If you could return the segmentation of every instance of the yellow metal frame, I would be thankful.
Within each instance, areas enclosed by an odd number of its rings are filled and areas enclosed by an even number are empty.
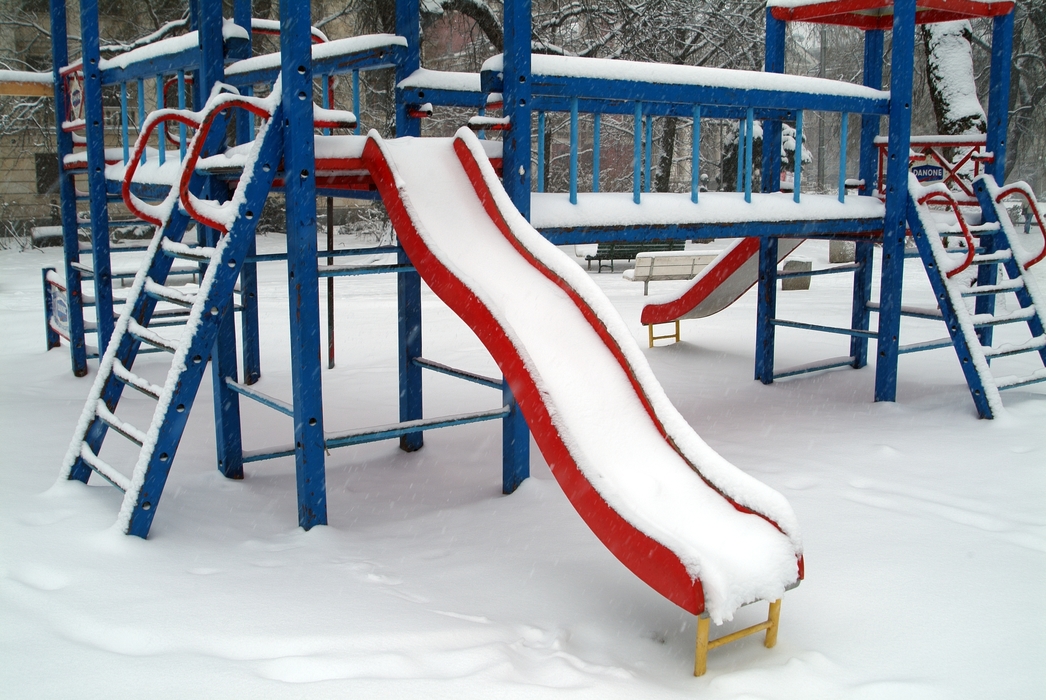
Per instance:
[[[648,324],[649,347],[653,349],[655,340],[666,339],[672,338],[676,343],[680,342],[680,320],[674,320],[674,333],[665,335],[655,335],[654,326],[657,325],[665,325],[663,324]]]
[[[781,599],[769,603],[768,620],[713,640],[709,640],[710,620],[706,613],[702,613],[698,618],[695,658],[694,675],[699,677],[705,675],[707,668],[707,657],[708,651],[765,630],[764,646],[771,649],[776,645],[779,627]]]

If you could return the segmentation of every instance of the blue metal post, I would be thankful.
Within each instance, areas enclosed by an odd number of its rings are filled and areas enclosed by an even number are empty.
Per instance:
[[[1011,76],[1011,62],[1014,22],[1014,11],[1007,14],[993,18],[988,116],[986,149],[994,155],[993,160],[986,164],[985,172],[994,175],[998,183],[1002,184],[1004,180]]]
[[[122,162],[126,165],[129,160],[130,151],[129,142],[129,122],[128,107],[127,82],[120,82],[121,128]]]
[[[801,196],[801,180],[803,145],[803,118],[804,112],[800,109],[796,114],[795,139],[795,145],[793,171],[793,201],[799,204]]]
[[[652,191],[652,186],[651,169],[653,156],[652,131],[653,116],[648,114],[646,117],[645,127],[644,150],[645,159],[644,166],[644,191],[648,192]]]
[[[360,88],[359,71],[355,69],[352,73],[353,112],[356,117],[357,123],[354,134],[358,135],[361,133],[362,121],[360,106]]]
[[[288,269],[295,448],[299,517],[299,524],[306,529],[326,523],[325,460],[320,349],[316,222],[315,146],[313,132],[313,121],[310,5],[290,0],[280,0],[282,100],[286,129],[284,157],[288,260]]]
[[[761,187],[762,192],[775,192],[780,190],[782,122],[776,119],[767,119],[762,121],[763,135],[762,144]],[[764,71],[770,73],[785,73],[786,38],[786,23],[773,17],[768,7],[765,12],[765,46]]]
[[[75,189],[73,176],[66,174],[63,164],[64,156],[73,152],[72,136],[61,127],[68,109],[68,98],[59,72],[68,62],[67,12],[65,0],[50,0],[53,66],[52,71],[54,89],[61,220],[63,231],[63,246],[69,320],[70,357],[73,374],[79,377],[87,375],[86,350],[82,300],[82,279],[79,271],[72,266],[80,261]]]
[[[874,243],[860,240],[855,247],[855,263],[860,267],[854,272],[851,328],[868,331],[870,324],[870,314],[868,306],[871,296]],[[862,182],[859,193],[864,196],[874,196],[877,186],[877,150],[874,141],[880,130],[880,116],[864,114],[861,118],[859,178]],[[863,80],[864,85],[878,90],[882,88],[884,42],[884,32],[880,30],[865,31],[864,40],[864,57]],[[868,347],[868,338],[853,335],[850,346],[850,355],[853,359],[852,365],[856,370],[867,365]]]
[[[186,87],[185,74],[184,70],[179,70],[177,74],[178,109],[185,109],[187,104],[185,91]],[[179,123],[179,156],[181,160],[185,159],[187,143],[187,133],[185,124]]]
[[[915,0],[895,0],[892,35],[891,68],[891,93],[888,138],[885,216],[883,238],[875,396],[875,401],[894,401],[896,397],[901,301],[908,194],[908,159],[910,143],[915,23]]]
[[[139,136],[142,132],[142,126],[146,113],[145,90],[145,83],[144,78],[138,78],[137,83],[137,110],[138,108],[136,132]],[[140,164],[146,163],[146,150],[143,148]]]
[[[504,4],[504,35],[503,94],[504,114],[510,121],[508,130],[504,136],[503,167],[503,181],[507,192],[521,214],[530,219],[531,166],[531,0],[516,0]]]
[[[593,146],[592,169],[592,192],[600,192],[600,185],[599,181],[600,177],[601,123],[601,114],[597,112],[593,114]]]
[[[737,161],[735,191],[740,192],[743,188],[745,141],[746,141],[745,130],[746,120],[742,119],[739,123],[737,151]]]
[[[778,238],[764,237],[760,240],[757,310],[755,378],[765,384],[773,383],[774,367],[775,330],[773,323],[776,313]]]
[[[570,102],[571,106],[570,119],[570,151],[569,174],[569,199],[571,204],[577,204],[578,155],[578,101],[576,97],[572,97]]]
[[[517,403],[506,380],[503,384],[503,402],[511,411],[503,420],[502,432],[503,444],[503,494],[511,494],[529,475],[530,436],[528,427]]]
[[[399,379],[399,417],[401,421],[417,420],[423,418],[422,368],[413,362],[422,355],[421,277],[414,270],[398,273],[398,357]],[[403,65],[397,67],[397,81],[404,79],[420,67],[420,12],[418,0],[399,0],[396,4],[396,22],[397,34],[406,38],[408,43],[407,56]],[[420,119],[407,117],[405,104],[399,103],[397,107],[397,136],[418,136],[421,132]],[[423,445],[423,432],[415,432],[400,437],[400,448],[408,452],[420,449]],[[402,250],[398,256],[398,263],[405,265],[410,263]]]
[[[245,262],[241,269],[240,281],[241,317],[241,348],[243,363],[243,382],[249,385],[257,382],[260,378],[260,325],[259,321],[257,264]],[[231,58],[248,58],[252,52],[251,21],[251,0],[236,0],[234,8],[234,20],[237,25],[247,31],[248,41],[235,47],[238,53]],[[236,114],[236,140],[238,144],[250,143],[254,139],[253,116],[245,111],[241,111]],[[248,259],[256,255],[256,243],[253,235],[247,253]]]
[[[166,142],[164,132],[165,128],[158,128],[155,133],[157,134],[158,152],[158,165],[163,166],[166,160]],[[156,75],[156,99],[157,109],[161,109],[165,106],[164,85],[164,79],[163,75]]]
[[[845,203],[846,189],[847,157],[849,115],[845,112],[840,113],[841,123],[841,138],[839,168],[838,185],[838,199],[840,203]]]
[[[699,199],[700,181],[700,152],[701,130],[701,105],[695,105],[693,109],[692,122],[692,132],[691,195],[692,202],[698,203]]]
[[[51,290],[52,286],[48,280],[48,273],[55,272],[55,268],[51,267],[47,267],[41,269],[42,277],[43,291],[45,306],[45,334],[46,348],[48,351],[61,346],[60,335],[51,327],[51,319],[55,316],[55,312]]]
[[[81,33],[84,81],[84,114],[86,125],[87,175],[90,206],[95,303],[99,357],[106,350],[114,330],[113,303],[109,235],[109,216],[107,206],[107,188],[105,179],[104,138],[104,122],[100,60],[98,0],[81,0]]]
[[[636,102],[634,112],[634,134],[633,157],[633,197],[634,203],[639,204],[641,200],[642,180],[642,173],[641,169],[642,159],[642,143],[643,139],[642,132],[642,106],[640,102]]]
[[[545,151],[546,115],[545,111],[539,111],[537,119],[537,179],[536,188],[537,192],[542,193],[545,191],[545,160],[546,156]]]
[[[750,106],[747,110],[745,134],[745,145],[744,182],[745,200],[748,204],[752,201],[753,167],[754,116],[754,109]]]

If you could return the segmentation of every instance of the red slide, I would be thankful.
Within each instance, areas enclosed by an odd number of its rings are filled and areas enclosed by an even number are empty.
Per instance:
[[[740,239],[705,268],[682,293],[673,299],[645,305],[641,313],[641,321],[644,325],[666,323],[681,319],[702,318],[718,313],[734,302],[758,281],[758,255],[760,244],[758,237]],[[803,239],[780,239],[778,246],[778,263],[802,243]]]
[[[585,522],[618,559],[659,593],[692,613],[708,612],[715,622],[731,618],[737,608],[752,601],[776,599],[802,577],[802,547],[794,513],[782,495],[731,465],[703,442],[669,402],[622,319],[588,275],[533,229],[512,205],[474,134],[464,129],[454,139],[408,138],[385,141],[372,132],[362,155],[382,196],[405,252],[428,286],[473,329],[500,367],[555,478]]]

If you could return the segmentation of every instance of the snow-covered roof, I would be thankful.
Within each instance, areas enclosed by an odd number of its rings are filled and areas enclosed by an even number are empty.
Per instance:
[[[888,29],[892,26],[893,0],[767,0],[767,4],[775,18],[787,21],[805,21],[853,26],[865,29]],[[1013,0],[917,0],[916,23],[922,24],[1007,14],[1014,9]]]

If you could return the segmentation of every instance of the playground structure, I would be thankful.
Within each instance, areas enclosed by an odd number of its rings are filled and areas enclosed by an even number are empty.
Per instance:
[[[397,1],[396,34],[328,40],[311,28],[308,4],[281,2],[280,23],[252,20],[250,0],[237,0],[232,20],[222,17],[220,3],[190,2],[188,33],[148,43],[110,60],[100,59],[97,2],[81,4],[82,57],[69,63],[64,1],[51,0],[52,35],[66,267],[44,275],[47,297],[63,308],[74,373],[85,375],[89,356],[99,357],[97,376],[62,470],[67,478],[85,481],[95,473],[125,492],[119,522],[126,533],[147,536],[208,359],[213,383],[218,468],[228,478],[240,478],[249,462],[293,455],[296,464],[299,524],[307,529],[327,522],[324,461],[328,449],[397,437],[406,452],[422,448],[424,431],[499,418],[503,426],[503,491],[510,494],[529,473],[529,429],[575,508],[616,557],[662,595],[700,617],[695,673],[703,673],[708,641],[708,620],[722,621],[742,604],[771,600],[770,618],[743,633],[766,631],[767,647],[776,639],[780,595],[803,577],[802,551],[792,510],[780,495],[748,477],[707,448],[671,407],[622,323],[579,267],[564,264],[551,244],[738,237],[676,301],[647,306],[642,322],[652,324],[715,313],[758,283],[756,377],[766,383],[790,374],[866,364],[869,339],[877,340],[875,399],[895,400],[899,354],[949,345],[958,351],[978,412],[986,418],[999,410],[998,389],[1046,380],[1046,369],[1024,377],[993,379],[988,360],[1017,352],[1046,353],[1041,308],[1022,272],[1038,260],[1012,246],[1013,226],[998,201],[1012,191],[993,180],[1004,162],[1013,2],[778,2],[767,9],[766,71],[758,73],[531,54],[529,2],[505,2],[505,51],[487,61],[478,76],[422,70],[418,1]],[[976,162],[985,172],[962,197],[943,184],[925,188],[909,176],[912,60],[916,23],[979,16],[994,17],[988,133]],[[337,433],[325,431],[322,404],[319,283],[321,277],[380,273],[398,275],[400,422]],[[777,262],[807,237],[856,240],[856,263],[818,272],[854,275],[851,328],[832,328],[776,318]],[[781,193],[781,133],[788,121],[801,144],[804,111],[861,115],[858,194],[846,195],[846,117],[837,196],[802,193],[798,169],[792,194]],[[472,128],[501,132],[500,142],[461,132],[453,139],[393,139],[361,134],[357,114],[333,108],[329,78],[351,74],[357,103],[359,71],[396,71],[396,137],[420,137],[423,116],[442,105],[473,108]],[[864,86],[784,75],[785,22],[796,20],[842,23],[865,29]],[[292,400],[265,395],[252,387],[261,374],[255,265],[280,260],[287,264],[292,370]],[[505,376],[499,380],[452,368],[422,356],[421,280],[479,333]],[[316,197],[377,197],[386,204],[400,240],[393,246],[333,251],[317,250]],[[649,193],[652,119],[692,119],[694,152],[690,194]],[[115,315],[109,245],[109,202],[118,200],[155,231],[121,312]],[[702,118],[739,121],[738,193],[700,193],[699,143]],[[501,390],[503,407],[490,411],[426,418],[421,402],[424,369]],[[548,111],[571,115],[570,185],[566,193],[531,192],[535,113],[540,169],[543,120]],[[635,119],[632,193],[599,193],[599,114],[625,114]],[[839,333],[851,337],[848,356],[780,372],[773,367],[776,327]],[[293,442],[267,451],[245,449],[240,434],[240,396],[294,418]],[[940,306],[915,310],[901,304],[905,235],[910,225]],[[287,253],[257,256],[253,236],[263,205],[273,190],[283,191],[287,213]],[[900,320],[905,315],[945,320],[950,336],[935,344],[899,345]],[[586,363],[560,376],[542,324],[555,318]],[[580,114],[594,114],[593,193],[578,192]],[[158,107],[173,83],[179,108],[156,109],[139,123],[136,143],[130,142],[129,85],[145,114],[147,83],[154,83]],[[80,261],[75,177],[86,180],[91,232],[90,265]],[[116,413],[125,387],[157,402],[148,428]],[[149,350],[173,355],[163,387],[133,372],[135,356]],[[101,447],[110,430],[138,447],[137,461],[127,469],[102,460]],[[1020,346],[990,347],[995,325],[1026,322],[1032,338]],[[106,134],[102,86],[117,86],[121,100],[120,135]],[[183,289],[166,284],[176,260],[199,268],[199,288]],[[332,258],[373,253],[396,254],[393,266],[335,266]],[[253,57],[250,38],[256,32],[280,34],[280,53]],[[520,284],[542,299],[540,321],[512,304]],[[882,91],[884,30],[893,30],[890,92]],[[882,244],[881,298],[871,300],[873,244]],[[753,137],[756,119],[763,123],[761,182],[754,182]],[[966,241],[958,266],[941,235],[958,232]],[[1015,293],[1020,309],[996,314],[996,296]],[[954,213],[952,233],[930,209],[944,201]],[[628,449],[601,439],[616,420]],[[55,317],[48,314],[49,346],[58,342]],[[877,142],[882,116],[890,119],[887,140]],[[178,339],[156,329],[179,323]],[[605,386],[608,395],[592,399],[591,386]],[[93,325],[83,315],[87,304],[95,305]],[[592,406],[606,407],[593,427]],[[196,242],[182,242],[192,224]],[[484,114],[500,103],[502,117]],[[962,301],[974,294],[974,314]],[[639,462],[656,465],[638,475]],[[657,503],[641,495],[661,491]]]

